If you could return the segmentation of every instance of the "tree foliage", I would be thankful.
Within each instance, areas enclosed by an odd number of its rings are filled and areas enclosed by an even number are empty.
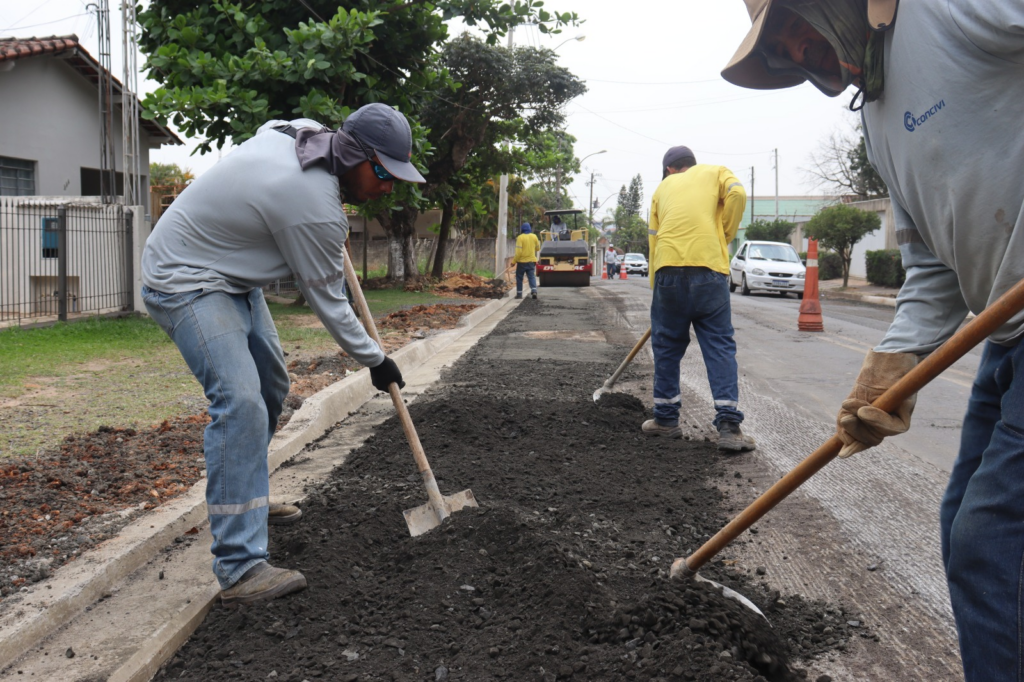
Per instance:
[[[759,219],[752,222],[745,228],[744,238],[747,240],[789,243],[791,235],[796,226],[795,223],[780,218],[771,220]]]
[[[889,193],[885,183],[868,161],[865,141],[861,127],[858,123],[850,132],[835,131],[821,143],[818,151],[811,156],[811,167],[804,170],[817,185],[827,188],[829,192],[842,195],[851,195],[861,199],[869,199],[887,197]]]
[[[381,3],[377,0],[264,0],[256,4],[225,0],[154,0],[138,15],[143,31],[140,42],[150,76],[162,85],[144,100],[144,116],[173,124],[187,136],[205,138],[199,149],[204,152],[229,140],[237,144],[249,138],[267,119],[307,117],[336,128],[352,110],[370,102],[385,102],[405,113],[413,127],[414,146],[413,161],[421,167],[429,164],[433,147],[418,117],[430,103],[452,99],[462,85],[440,62],[451,19],[483,29],[487,45],[494,46],[509,29],[528,22],[544,32],[559,32],[562,26],[578,24],[577,14],[547,11],[542,0],[446,0]],[[388,234],[392,256],[389,265],[392,275],[403,276],[414,263],[407,226],[428,200],[418,187],[398,182],[394,194],[363,207],[360,212],[378,217]],[[445,161],[456,162],[462,150],[455,148]]]
[[[174,185],[183,185],[187,184],[193,180],[194,176],[191,170],[187,168],[182,169],[178,164],[167,164],[152,162],[149,167],[149,183],[151,187]]]
[[[836,252],[843,261],[843,287],[848,286],[849,272],[853,249],[860,240],[880,227],[881,221],[877,213],[864,211],[845,204],[839,204],[820,210],[808,223],[805,230],[808,237],[818,240],[821,247]]]

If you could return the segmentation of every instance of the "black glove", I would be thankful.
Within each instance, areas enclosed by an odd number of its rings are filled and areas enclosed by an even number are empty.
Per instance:
[[[404,388],[405,384],[403,380],[401,372],[397,364],[390,357],[385,357],[382,363],[374,367],[370,367],[371,381],[374,387],[380,391],[384,392],[388,392],[391,383],[397,383],[399,388]]]

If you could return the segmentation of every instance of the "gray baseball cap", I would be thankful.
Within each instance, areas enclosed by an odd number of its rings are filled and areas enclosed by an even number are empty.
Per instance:
[[[362,107],[350,115],[343,124],[342,131],[357,138],[359,142],[373,150],[383,167],[396,178],[407,182],[424,183],[425,179],[410,161],[412,153],[412,141],[411,128],[405,116],[390,106],[380,103],[372,103]]]
[[[684,159],[689,158],[695,160],[695,156],[691,149],[685,146],[675,146],[668,150],[663,157],[662,168],[669,167],[675,168],[677,163]]]

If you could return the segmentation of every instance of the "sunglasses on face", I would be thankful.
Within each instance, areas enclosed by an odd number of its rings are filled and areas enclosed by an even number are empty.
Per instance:
[[[396,178],[374,159],[371,153],[355,135],[349,134],[358,144],[370,163],[377,178],[383,181],[395,180]]]

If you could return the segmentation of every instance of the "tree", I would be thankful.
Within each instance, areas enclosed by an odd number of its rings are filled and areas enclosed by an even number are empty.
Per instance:
[[[641,175],[638,174],[632,178],[627,194],[627,209],[630,215],[639,216],[643,206],[643,185]]]
[[[627,252],[643,253],[645,256],[649,256],[648,223],[638,215],[628,215],[620,206],[616,211],[616,230],[613,245]]]
[[[174,125],[186,135],[205,138],[198,150],[205,152],[230,140],[237,144],[251,137],[262,123],[274,118],[308,117],[332,127],[339,127],[352,110],[370,102],[385,102],[406,113],[414,130],[414,161],[422,166],[432,152],[425,129],[415,117],[427,101],[459,86],[449,73],[438,64],[452,18],[484,29],[487,43],[492,45],[512,27],[526,23],[536,24],[541,32],[558,32],[562,26],[579,23],[576,14],[545,11],[542,0],[447,0],[382,3],[376,0],[265,0],[256,4],[225,0],[153,0],[138,16],[143,29],[140,46],[147,59],[145,67],[162,86],[145,98],[143,116]],[[390,238],[392,275],[404,275],[412,261],[411,238],[403,232],[411,214],[428,201],[418,188],[400,182],[394,195],[360,211],[373,210]]]
[[[791,235],[796,226],[794,223],[783,219],[777,219],[771,220],[759,219],[752,222],[747,226],[744,236],[746,240],[764,241],[768,241],[788,243]]]
[[[442,276],[446,246],[457,193],[478,187],[489,177],[513,170],[514,157],[501,142],[506,139],[532,136],[559,127],[565,119],[561,109],[567,102],[586,91],[586,86],[568,70],[555,64],[555,53],[549,50],[524,47],[511,49],[488,44],[466,33],[444,45],[439,65],[446,70],[459,86],[453,90],[443,88],[423,106],[419,119],[429,129],[428,140],[433,147],[423,193],[442,205],[442,218],[432,275]],[[401,235],[413,235],[418,208],[412,206],[400,216],[409,223],[395,227]]]
[[[822,142],[818,151],[811,156],[812,167],[804,170],[816,184],[825,187],[833,193],[856,196],[861,199],[888,197],[888,188],[867,159],[866,145],[861,125],[857,124],[850,132],[834,131],[827,140]]]
[[[151,187],[174,185],[183,185],[187,184],[193,180],[194,176],[190,169],[187,168],[183,169],[176,164],[155,163],[150,163],[149,172],[149,183]]]
[[[820,210],[808,223],[804,231],[810,238],[818,240],[821,246],[838,254],[843,263],[843,287],[848,286],[849,271],[854,245],[867,235],[879,229],[881,222],[877,213],[864,211],[845,204],[839,204]]]

